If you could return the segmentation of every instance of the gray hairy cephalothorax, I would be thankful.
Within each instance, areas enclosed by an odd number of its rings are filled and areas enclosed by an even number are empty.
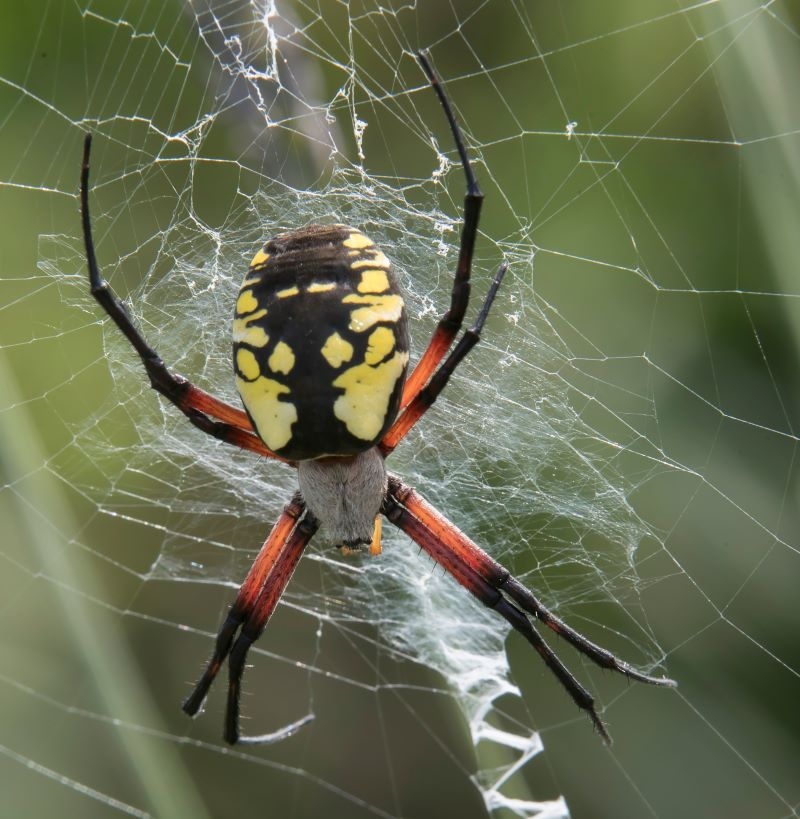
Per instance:
[[[335,542],[350,548],[371,543],[376,517],[379,513],[387,488],[387,477],[383,457],[377,447],[373,447],[352,457],[332,457],[300,461],[297,466],[300,491],[313,515],[324,525]]]

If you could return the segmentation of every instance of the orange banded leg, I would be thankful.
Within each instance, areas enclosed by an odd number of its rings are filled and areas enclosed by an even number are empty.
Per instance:
[[[152,387],[182,411],[193,425],[215,438],[265,456],[282,460],[268,449],[254,432],[246,414],[196,387],[183,377],[170,371],[157,353],[145,340],[133,323],[125,307],[101,275],[97,263],[92,233],[89,205],[89,164],[91,145],[91,133],[85,135],[81,177],[81,214],[91,293],[135,349],[144,364]]]
[[[468,158],[462,134],[449,101],[426,54],[419,52],[417,57],[445,112],[465,174],[467,186],[464,202],[464,213],[458,261],[452,289],[450,307],[440,321],[429,344],[406,383],[401,401],[401,407],[405,407],[424,386],[448,351],[462,324],[469,300],[471,266],[483,197]]]
[[[189,383],[186,392],[185,401],[193,408],[217,420],[245,431],[254,432],[247,414],[243,410],[232,406],[197,387]]]
[[[292,576],[306,545],[318,529],[319,523],[307,510],[306,513],[286,540],[282,549],[243,624],[240,632],[230,651],[229,666],[229,681],[224,738],[229,743],[258,744],[271,736],[241,737],[239,727],[239,703],[242,677],[249,648],[261,635]]]
[[[540,620],[601,667],[612,669],[632,679],[656,685],[675,686],[675,682],[664,677],[658,678],[642,674],[584,637],[550,613],[533,594],[451,523],[442,516],[415,491],[391,475],[384,511],[388,519],[404,531],[441,565],[463,586],[486,605],[500,614],[530,642],[579,707],[588,713],[597,730],[607,743],[610,738],[595,708],[593,696],[583,687],[538,634],[527,615]]]
[[[410,537],[468,591],[487,607],[495,610],[516,630],[524,636],[563,685],[579,708],[587,712],[604,741],[610,743],[610,736],[595,709],[593,696],[577,680],[540,636],[523,612],[510,602],[479,573],[476,567],[463,559],[451,545],[452,535],[448,532],[448,538],[442,538],[427,527],[411,510],[400,503],[397,495],[390,487],[384,506],[386,517]],[[466,540],[465,536],[459,532],[460,538]]]
[[[230,656],[229,663],[230,680],[226,716],[225,739],[232,744],[240,740],[238,725],[240,684],[247,652],[251,644],[260,636],[285,589],[304,549],[318,527],[316,519],[309,514],[298,492],[284,509],[255,560],[218,634],[214,652],[203,674],[183,706],[183,710],[192,717],[198,712],[225,659]],[[241,627],[241,632],[234,643],[234,637]],[[257,737],[247,741],[259,742]]]
[[[199,710],[217,674],[230,651],[234,635],[251,611],[260,591],[269,578],[289,536],[296,526],[306,506],[296,494],[285,507],[254,561],[218,634],[215,649],[206,669],[191,694],[182,706],[185,713],[194,716]]]
[[[465,332],[444,363],[438,368],[425,386],[419,391],[405,408],[381,441],[379,447],[385,456],[390,453],[431,406],[445,387],[450,377],[458,365],[479,341],[482,329],[507,268],[507,264],[503,263],[498,269],[474,325]]]
[[[182,379],[186,385],[186,390],[181,403],[167,396],[189,419],[197,427],[213,437],[238,447],[290,465],[295,463],[272,452],[254,431],[247,415],[243,410],[234,407]],[[180,379],[182,377],[167,373],[173,378]],[[165,393],[158,387],[154,387],[160,392]]]
[[[544,624],[599,666],[619,673],[639,682],[672,687],[676,685],[675,681],[665,677],[654,677],[640,672],[618,658],[609,651],[592,642],[564,622],[543,605],[533,593],[465,535],[413,489],[393,478],[390,481],[390,491],[403,506],[409,509],[434,536],[447,543],[458,559],[470,565],[495,588],[507,595],[523,610]]]

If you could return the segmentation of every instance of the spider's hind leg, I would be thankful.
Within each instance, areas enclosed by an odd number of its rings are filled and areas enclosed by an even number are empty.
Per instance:
[[[508,267],[507,263],[502,263],[497,271],[474,324],[465,331],[448,357],[433,374],[425,385],[405,408],[379,444],[381,451],[386,455],[393,451],[399,443],[433,404],[444,389],[455,369],[480,340],[483,327]]]
[[[462,324],[469,302],[472,261],[483,197],[467,154],[462,133],[449,100],[426,52],[418,52],[417,58],[438,98],[446,116],[465,176],[466,186],[463,210],[463,224],[460,241],[459,255],[453,281],[450,306],[439,322],[433,336],[419,361],[407,380],[401,403],[403,407],[410,403],[428,380],[448,351]]]
[[[254,433],[246,413],[197,388],[182,376],[169,370],[159,355],[147,342],[134,324],[125,306],[102,276],[96,259],[89,205],[89,177],[92,134],[87,132],[84,139],[80,189],[82,227],[89,275],[90,292],[137,352],[146,370],[151,386],[182,411],[193,425],[215,438],[267,457],[283,460],[270,451]]]

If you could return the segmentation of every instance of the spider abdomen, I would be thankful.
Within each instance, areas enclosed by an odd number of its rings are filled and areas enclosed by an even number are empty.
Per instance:
[[[396,417],[408,362],[409,339],[403,299],[387,258],[362,232],[342,225],[313,225],[273,238],[255,255],[239,292],[233,326],[233,359],[237,387],[256,432],[271,451],[293,461],[333,455],[354,455],[368,449],[378,442]]]

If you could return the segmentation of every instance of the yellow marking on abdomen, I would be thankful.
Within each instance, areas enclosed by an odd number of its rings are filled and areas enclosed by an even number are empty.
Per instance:
[[[332,282],[324,283],[320,283],[319,282],[310,284],[307,288],[307,292],[312,293],[328,292],[336,288],[336,284]]]
[[[356,332],[364,332],[379,322],[398,322],[402,314],[403,304],[402,297],[396,294],[391,294],[383,296],[375,295],[364,295],[350,294],[341,301],[346,304],[363,304],[363,307],[355,309],[351,312],[350,329]]]
[[[360,293],[371,293],[375,294],[382,293],[389,290],[390,286],[387,274],[384,270],[376,269],[363,270],[357,289]]]
[[[236,367],[246,381],[255,381],[260,375],[260,368],[257,359],[251,350],[239,347],[236,352]]]
[[[291,371],[295,363],[295,356],[293,351],[286,343],[279,341],[269,358],[267,363],[271,370],[286,375]]]
[[[286,288],[276,292],[276,297],[281,299],[290,297],[298,295],[300,291],[297,286],[291,286],[293,287]]]
[[[235,310],[237,315],[242,315],[255,312],[259,307],[259,303],[251,289],[243,289],[240,293],[237,301]]]
[[[380,268],[388,270],[391,265],[389,260],[382,251],[376,249],[370,256],[351,262],[351,269],[355,270],[363,268]]]
[[[262,265],[266,263],[271,256],[262,248],[255,255],[250,264],[250,268],[254,268]]]
[[[246,381],[237,376],[236,385],[242,399],[254,423],[257,433],[271,451],[282,449],[292,438],[292,426],[297,420],[297,410],[294,404],[279,400],[279,396],[290,392],[289,388],[272,379],[262,376],[253,381]]]
[[[394,348],[395,344],[395,336],[392,330],[387,327],[379,327],[372,332],[368,340],[368,347],[363,360],[368,364],[373,365],[377,364],[388,356]]]
[[[398,380],[406,368],[409,356],[407,352],[397,352],[391,359],[375,367],[365,363],[359,364],[345,371],[333,382],[333,386],[344,390],[344,394],[334,401],[334,415],[343,422],[352,436],[369,442],[376,439],[384,425],[390,399]]]
[[[354,350],[353,345],[344,339],[335,331],[327,339],[321,350],[322,355],[331,367],[338,368],[344,363],[351,360]]]
[[[354,249],[362,249],[374,246],[374,242],[360,232],[355,231],[349,235],[342,243],[344,247]]]
[[[259,319],[266,315],[267,311],[263,309],[245,318],[236,318],[233,322],[233,329],[232,334],[234,342],[247,344],[254,347],[265,347],[270,339],[263,328],[259,326],[250,326],[250,323]]]

